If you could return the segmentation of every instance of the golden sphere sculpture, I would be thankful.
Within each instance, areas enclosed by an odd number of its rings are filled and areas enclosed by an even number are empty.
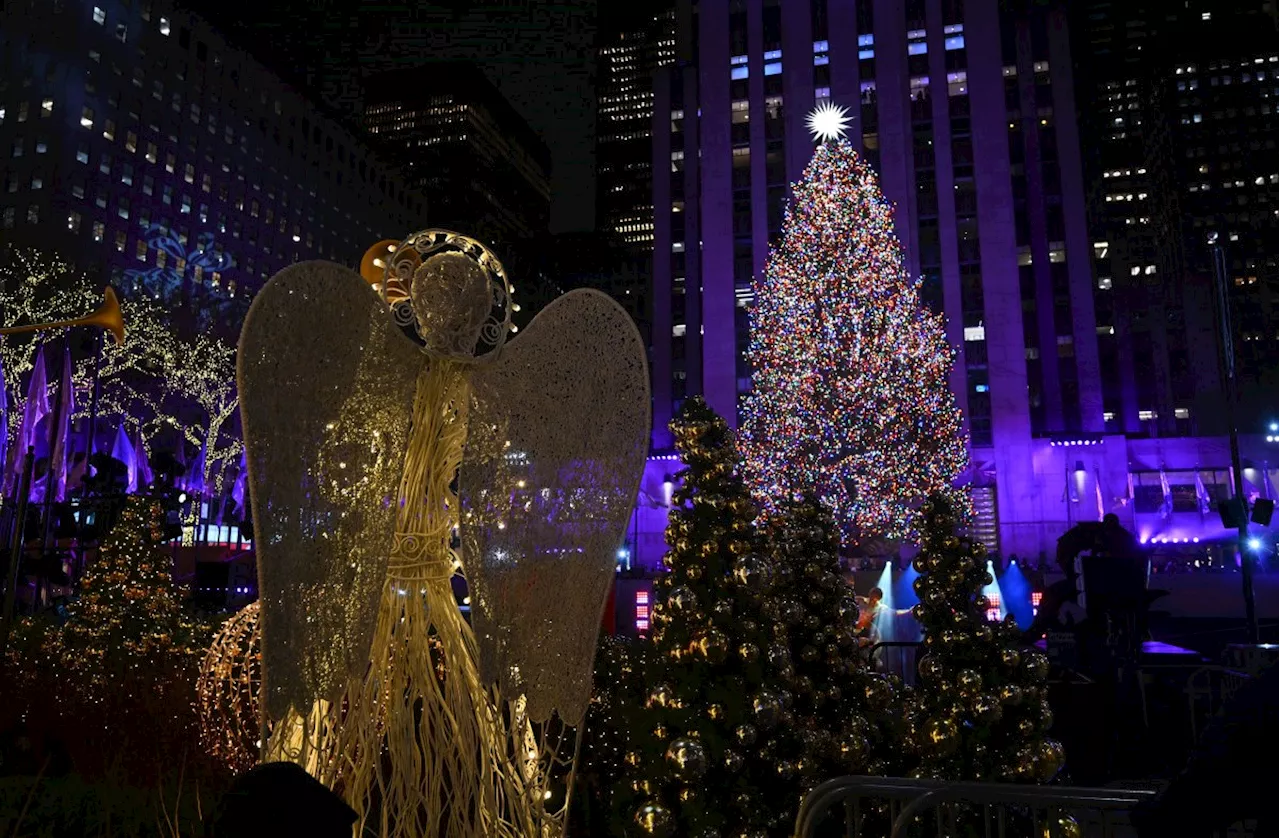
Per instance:
[[[239,773],[256,765],[259,753],[260,729],[260,693],[262,677],[259,620],[259,604],[255,601],[228,619],[217,633],[202,662],[197,683],[197,698],[201,727],[201,738],[209,752],[226,763],[234,772]]]

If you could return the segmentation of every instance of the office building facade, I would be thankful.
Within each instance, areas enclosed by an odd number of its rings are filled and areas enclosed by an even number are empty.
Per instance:
[[[426,202],[372,155],[359,136],[326,117],[202,21],[164,2],[111,0],[18,3],[0,26],[0,60],[6,81],[0,89],[0,147],[7,159],[0,199],[0,239],[5,245],[50,248],[128,293],[146,292],[189,310],[198,326],[219,325],[234,335],[248,300],[269,276],[289,264],[320,257],[356,266],[365,249],[380,238],[401,236],[422,223]]]
[[[465,232],[487,242],[503,257],[505,247],[547,235],[550,218],[550,150],[474,64],[443,61],[375,77],[365,87],[363,121],[372,141],[400,164],[406,181],[431,199],[431,224]]]

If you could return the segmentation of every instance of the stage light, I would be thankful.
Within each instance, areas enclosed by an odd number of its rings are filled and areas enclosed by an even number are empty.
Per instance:
[[[186,492],[181,492],[178,496],[178,502],[183,503],[187,502],[188,496]]]
[[[1261,541],[1256,538],[1250,538],[1248,541],[1248,547],[1252,550],[1257,551],[1261,546]]]

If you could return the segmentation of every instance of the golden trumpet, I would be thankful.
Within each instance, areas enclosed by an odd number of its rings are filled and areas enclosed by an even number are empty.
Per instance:
[[[39,324],[31,324],[0,329],[0,335],[5,335],[87,325],[99,327],[111,333],[117,346],[123,345],[125,337],[125,326],[117,295],[111,287],[106,287],[104,302],[91,314],[83,318]]]

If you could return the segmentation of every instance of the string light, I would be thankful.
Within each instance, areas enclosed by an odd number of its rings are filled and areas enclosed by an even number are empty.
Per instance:
[[[744,405],[741,445],[758,500],[773,512],[781,502],[809,491],[834,510],[846,542],[877,536],[913,540],[919,530],[915,506],[932,491],[951,492],[958,508],[967,512],[966,498],[950,486],[968,462],[961,415],[949,386],[953,360],[941,316],[930,311],[920,300],[919,282],[908,274],[902,250],[892,230],[892,205],[881,193],[874,172],[842,137],[819,145],[786,211],[782,242],[771,254],[764,277],[756,281],[748,356],[753,372],[753,388]]]
[[[174,429],[190,443],[205,450],[205,486],[212,480],[215,495],[220,494],[227,464],[237,462],[244,445],[233,431],[238,408],[234,347],[221,338],[202,333],[190,339],[179,334],[171,322],[170,313],[147,295],[121,292],[121,305],[127,336],[122,347],[106,341],[96,375],[99,393],[97,416],[101,421],[136,432],[149,454],[151,439],[166,429]],[[101,302],[102,288],[64,260],[38,251],[18,250],[0,272],[5,301],[0,320],[5,327],[63,320],[91,311]],[[64,336],[62,329],[8,336],[0,344],[10,409],[8,416],[10,440],[17,433],[27,393],[21,382],[34,365],[37,349]],[[77,393],[75,419],[88,421],[95,374],[95,357],[91,355],[75,362],[72,381]],[[56,391],[56,379],[50,376],[50,399]]]
[[[256,764],[260,731],[261,656],[259,630],[260,603],[254,601],[223,623],[203,659],[196,686],[197,702],[201,724],[201,738],[212,755],[223,761],[236,773],[244,771]]]

